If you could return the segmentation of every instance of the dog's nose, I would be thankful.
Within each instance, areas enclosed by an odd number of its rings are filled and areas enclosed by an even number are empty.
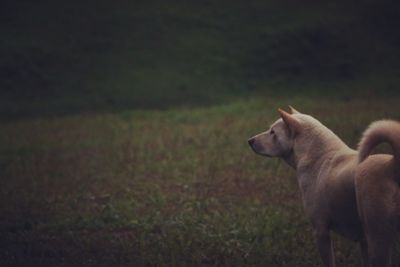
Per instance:
[[[255,141],[254,138],[250,138],[249,140],[248,138],[248,143],[251,147]]]

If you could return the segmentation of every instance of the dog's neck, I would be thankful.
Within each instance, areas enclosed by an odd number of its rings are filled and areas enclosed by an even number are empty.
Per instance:
[[[348,146],[338,137],[331,131],[325,127],[323,128],[314,128],[309,135],[303,136],[296,140],[294,147],[295,168],[298,170],[305,168],[318,168],[322,161],[326,160],[333,157],[338,151],[349,150]]]
[[[304,190],[312,184],[319,177],[312,177],[301,174],[318,174],[323,165],[326,160],[330,160],[339,153],[346,153],[352,151],[343,141],[327,128],[324,126],[322,127],[316,127],[309,129],[308,134],[304,134],[295,139],[292,152],[283,158],[288,164],[296,170],[300,187]]]
[[[290,166],[294,169],[296,169],[297,163],[296,157],[294,151],[292,150],[291,152],[286,155],[285,155],[281,158]]]
[[[298,182],[303,195],[303,197],[314,190],[314,186],[317,182],[319,173],[333,157],[339,153],[347,153],[352,151],[343,141],[327,128],[323,126],[324,127],[317,127],[310,129],[309,134],[305,135],[299,136],[295,140],[292,153],[283,158],[288,164],[296,170]]]

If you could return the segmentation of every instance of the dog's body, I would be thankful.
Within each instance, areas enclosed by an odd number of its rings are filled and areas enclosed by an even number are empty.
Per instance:
[[[374,122],[367,130],[360,143],[359,150],[359,162],[355,180],[358,209],[364,229],[365,235],[368,245],[368,252],[371,266],[390,266],[392,249],[399,228],[400,216],[400,189],[399,185],[400,177],[400,123],[388,120]],[[393,150],[393,156],[380,154],[368,156],[375,146],[382,142],[386,142],[390,144]]]
[[[296,170],[298,182],[302,195],[303,203],[305,212],[312,224],[319,252],[325,266],[335,266],[333,248],[329,232],[332,230],[350,239],[360,242],[364,265],[368,265],[368,250],[366,241],[370,241],[363,232],[363,228],[358,214],[356,197],[355,180],[356,174],[361,184],[370,166],[369,160],[365,161],[365,165],[359,163],[359,153],[345,145],[334,133],[310,116],[302,114],[291,108],[292,115],[280,110],[281,118],[274,123],[269,130],[253,137],[248,142],[256,153],[267,156],[283,158],[286,162]],[[372,190],[370,185],[367,190],[365,186],[356,192],[361,202],[369,204],[375,197],[363,197],[366,191],[368,193]],[[361,149],[366,156],[370,151],[367,141],[368,137],[364,137],[366,141],[361,144]],[[373,211],[369,208],[363,219],[363,225]],[[381,161],[387,162],[390,156],[379,156],[386,159]]]

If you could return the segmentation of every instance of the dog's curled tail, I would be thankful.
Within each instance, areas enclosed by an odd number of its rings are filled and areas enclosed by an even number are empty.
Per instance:
[[[394,159],[396,164],[397,168],[400,168],[400,123],[392,120],[381,120],[372,123],[363,134],[363,136],[359,144],[358,151],[359,151],[358,158],[360,163],[364,161],[370,154],[375,147],[381,143],[385,142],[389,143],[393,150]]]

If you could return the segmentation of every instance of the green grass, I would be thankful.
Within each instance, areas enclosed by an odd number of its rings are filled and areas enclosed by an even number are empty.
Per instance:
[[[389,117],[400,120],[400,109],[396,98],[354,99],[345,98],[260,97],[207,108],[178,108],[165,111],[130,111],[106,114],[84,114],[59,118],[40,118],[0,123],[0,175],[2,183],[0,190],[0,265],[5,266],[321,266],[313,241],[309,224],[303,215],[300,195],[293,170],[279,160],[259,157],[252,152],[246,142],[248,137],[265,129],[277,118],[276,108],[291,104],[303,112],[313,114],[354,148],[363,130],[372,120]],[[338,264],[348,266],[360,266],[359,253],[354,243],[335,236],[337,247],[336,251]]]

